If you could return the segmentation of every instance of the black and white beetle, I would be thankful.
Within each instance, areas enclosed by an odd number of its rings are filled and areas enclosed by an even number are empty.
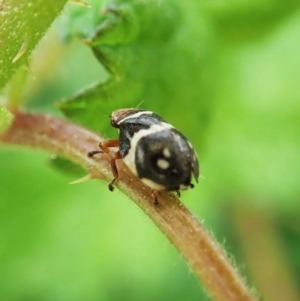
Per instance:
[[[119,130],[119,140],[107,140],[99,143],[100,150],[92,151],[87,154],[91,157],[99,153],[110,153],[109,147],[119,147],[119,149],[114,155],[111,161],[111,166],[114,178],[109,185],[111,192],[114,188],[114,183],[118,180],[119,176],[115,160],[122,158],[127,167],[144,183],[152,189],[156,204],[158,191],[176,191],[179,195],[179,190],[189,189],[195,187],[191,182],[192,175],[198,182],[199,172],[199,165],[197,156],[191,144],[183,134],[167,123],[159,116],[150,111],[129,108],[114,111],[111,116],[111,125]]]

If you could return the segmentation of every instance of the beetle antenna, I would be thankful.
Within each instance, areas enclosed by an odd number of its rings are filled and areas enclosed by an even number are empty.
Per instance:
[[[140,101],[135,108],[137,109],[138,108],[143,104],[144,100],[144,99]]]

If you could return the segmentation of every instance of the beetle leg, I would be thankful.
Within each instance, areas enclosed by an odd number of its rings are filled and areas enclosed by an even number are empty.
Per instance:
[[[88,157],[92,157],[97,154],[104,153],[109,154],[110,152],[109,148],[112,147],[119,147],[119,141],[117,140],[105,140],[101,142],[100,141],[99,146],[100,150],[96,150],[88,152]]]
[[[176,190],[175,193],[176,193],[178,198],[182,195],[181,194],[179,190]]]
[[[119,147],[119,140],[105,140],[99,143],[99,147],[103,153],[110,153],[110,152],[109,148],[114,147]]]
[[[115,153],[113,157],[110,161],[111,168],[114,178],[109,184],[108,187],[110,191],[112,191],[114,190],[114,186],[117,181],[119,178],[119,173],[117,168],[116,161],[117,160],[121,158],[119,151]]]
[[[96,150],[88,152],[88,157],[92,157],[97,154],[102,153],[104,152],[100,150]]]
[[[88,156],[90,157],[94,157],[93,156],[100,153],[111,154],[110,149],[108,148],[115,147],[119,147],[119,140],[105,140],[101,142],[100,141],[99,146],[100,150],[96,150],[88,152]],[[122,158],[118,150],[115,154],[114,152],[112,159],[110,161],[111,168],[114,178],[109,184],[108,187],[110,191],[113,191],[114,189],[114,185],[118,179],[119,177],[118,168],[117,170],[116,160]]]
[[[159,205],[158,199],[159,191],[155,190],[152,190],[153,204],[155,205]]]

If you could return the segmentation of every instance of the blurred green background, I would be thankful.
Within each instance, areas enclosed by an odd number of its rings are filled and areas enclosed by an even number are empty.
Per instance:
[[[103,3],[95,0],[90,2],[92,9],[67,4],[62,14],[39,44],[33,54],[29,72],[21,92],[12,93],[16,80],[5,91],[1,102],[10,97],[20,98],[25,109],[63,116],[55,104],[70,118],[102,133],[106,138],[117,134],[110,129],[108,117],[112,110],[130,105],[134,107],[143,99],[142,108],[153,110],[186,134],[193,143],[199,154],[202,178],[196,188],[182,193],[182,201],[205,225],[225,248],[250,285],[265,300],[300,300],[300,42],[300,5],[299,1],[207,1],[115,1],[116,6],[126,4],[133,12],[135,24],[139,24],[139,34],[125,30],[125,38],[132,33],[132,40],[121,39],[115,42],[120,36],[99,35],[95,53],[99,50],[113,60],[107,66],[97,60],[90,48],[79,40],[94,34],[105,19],[100,13]],[[106,183],[96,180],[74,185],[67,184],[85,174],[62,173],[51,165],[53,155],[1,144],[0,154],[0,300],[14,301],[35,300],[208,300],[201,285],[181,257],[138,207],[119,192],[109,193]],[[101,94],[79,98],[74,94],[90,85],[100,83],[100,91],[112,74],[122,82],[108,89],[109,101]],[[118,91],[112,97],[110,90]]]

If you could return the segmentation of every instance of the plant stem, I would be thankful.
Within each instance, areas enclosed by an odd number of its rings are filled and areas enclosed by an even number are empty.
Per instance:
[[[115,185],[135,202],[154,222],[183,256],[201,281],[212,299],[218,301],[252,301],[256,300],[246,286],[244,281],[233,266],[220,246],[179,200],[172,194],[165,192],[159,194],[158,205],[154,204],[151,189],[144,185],[134,176],[130,172],[120,159],[117,163],[120,179]],[[7,143],[38,148],[63,156],[79,164],[88,170],[91,176],[95,178],[101,178],[109,182],[112,178],[110,166],[110,155],[102,154],[91,159],[86,155],[89,151],[97,149],[99,142],[104,139],[98,135],[79,126],[57,118],[39,114],[31,114],[16,112],[13,124],[7,132],[0,137],[0,141]]]

